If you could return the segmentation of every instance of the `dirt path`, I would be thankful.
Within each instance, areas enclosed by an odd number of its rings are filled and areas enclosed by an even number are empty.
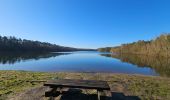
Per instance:
[[[35,88],[28,90],[24,92],[8,98],[10,99],[8,100],[47,100],[47,98],[45,98],[44,93],[44,91],[50,90],[48,88],[44,87],[38,87],[36,88]]]

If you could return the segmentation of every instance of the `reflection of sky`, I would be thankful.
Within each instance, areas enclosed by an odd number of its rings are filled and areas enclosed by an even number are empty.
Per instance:
[[[8,64],[0,64],[0,70],[22,70],[37,71],[54,72],[59,71],[72,72],[105,72],[122,73],[137,74],[152,75],[156,75],[154,71],[152,69],[148,68],[141,68],[134,65],[128,63],[124,63],[117,59],[108,57],[100,56],[100,53],[92,52],[89,53],[85,52],[74,52],[74,53],[67,55],[58,56],[45,59],[34,60],[30,60],[22,62],[18,62],[12,65]]]

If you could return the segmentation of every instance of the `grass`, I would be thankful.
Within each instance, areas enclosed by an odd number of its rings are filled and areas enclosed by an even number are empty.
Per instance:
[[[137,96],[142,100],[170,100],[170,78],[166,78],[153,76],[130,75],[123,74],[119,74],[99,73],[54,73],[36,72],[16,71],[0,71],[0,100],[2,100],[6,99],[12,95],[14,96],[17,94],[27,90],[35,87],[42,86],[42,83],[30,82],[27,81],[34,80],[42,80],[61,79],[65,78],[68,79],[86,79],[99,80],[103,80],[108,81],[112,91],[119,92],[123,93],[128,96]]]

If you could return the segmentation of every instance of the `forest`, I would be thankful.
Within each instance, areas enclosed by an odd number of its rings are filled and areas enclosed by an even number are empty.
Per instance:
[[[15,52],[56,52],[71,51],[91,50],[92,49],[86,49],[76,48],[68,47],[60,46],[58,45],[45,42],[35,41],[23,39],[18,38],[10,36],[11,37],[3,36],[5,37],[0,36],[0,52],[12,52],[10,51]]]
[[[113,47],[99,48],[98,50],[102,52],[109,52],[116,53],[120,53],[124,54],[122,53],[135,54],[140,54],[161,56],[169,57],[170,55],[170,34],[168,33],[161,35],[155,39],[153,39],[149,41],[140,40],[136,42],[131,43],[123,44],[120,46]]]

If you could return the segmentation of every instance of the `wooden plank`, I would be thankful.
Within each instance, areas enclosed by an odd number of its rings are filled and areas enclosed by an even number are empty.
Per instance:
[[[106,90],[110,90],[110,88],[106,81],[91,80],[77,80],[67,79],[63,79],[61,80],[51,80],[45,83],[44,82],[44,86],[49,86],[53,88],[58,87],[63,87],[74,88],[78,88],[91,89]]]
[[[43,82],[47,82],[47,80],[30,80],[25,82],[32,82],[30,83],[35,82],[39,83]]]

